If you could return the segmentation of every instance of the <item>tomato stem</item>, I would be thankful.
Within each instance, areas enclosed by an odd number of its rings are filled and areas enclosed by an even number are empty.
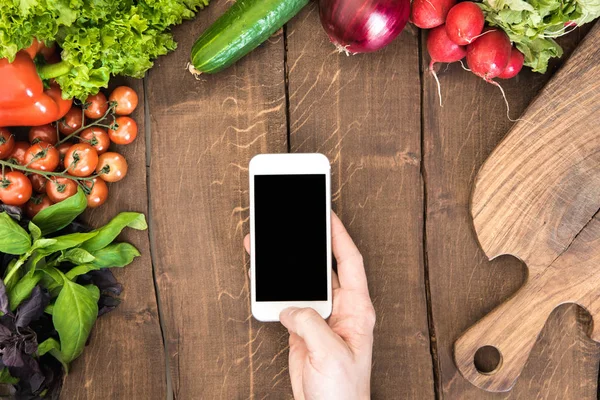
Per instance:
[[[8,161],[0,160],[0,164],[2,167],[3,172],[6,166],[12,169],[27,173],[36,174],[42,175],[48,179],[60,177],[69,179],[77,181],[91,181],[96,178],[100,177],[101,173],[93,175],[86,177],[76,177],[68,174],[64,172],[50,172],[33,169],[25,166],[14,164]]]
[[[109,106],[107,110],[104,115],[100,118],[87,125],[84,125],[78,129],[74,132],[66,136],[57,142],[56,146],[57,146],[69,140],[80,133],[84,130],[91,127],[96,126],[110,128],[112,125],[101,124],[102,121],[109,116],[109,115],[113,117],[113,123],[115,118],[113,112],[116,106],[116,102],[109,102]]]

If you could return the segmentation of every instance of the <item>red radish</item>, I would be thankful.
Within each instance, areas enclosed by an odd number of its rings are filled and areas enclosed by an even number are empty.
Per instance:
[[[509,79],[515,77],[519,73],[523,66],[524,59],[524,55],[517,49],[514,46],[511,51],[509,62],[507,66],[502,73],[498,75],[498,78],[505,79]]]
[[[322,25],[332,41],[340,51],[348,53],[360,53],[376,51],[388,45],[403,29],[408,21],[410,10],[410,0],[319,0],[319,8]]]
[[[427,47],[431,60],[429,65],[429,69],[436,81],[438,88],[438,94],[440,101],[440,105],[442,105],[440,83],[433,67],[436,62],[445,62],[449,63],[459,61],[466,56],[466,50],[464,46],[457,45],[448,37],[445,25],[441,25],[429,31],[427,39]]]
[[[446,20],[446,30],[449,38],[458,45],[468,45],[482,33],[484,26],[485,18],[482,10],[476,3],[470,2],[460,2],[449,10]]]
[[[410,18],[411,22],[418,27],[424,29],[430,29],[441,25],[445,23],[447,14],[451,8],[455,5],[457,0],[413,0]]]
[[[483,35],[467,46],[467,52],[466,56],[468,65],[472,72],[490,83],[492,78],[496,77],[501,74],[508,65],[511,54],[511,45],[510,40],[506,33],[500,29],[486,29]]]

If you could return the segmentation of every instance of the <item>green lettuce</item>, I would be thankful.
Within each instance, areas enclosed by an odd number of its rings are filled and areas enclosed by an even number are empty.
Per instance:
[[[63,97],[85,99],[88,95],[97,93],[102,87],[107,87],[111,75],[123,75],[141,78],[152,65],[155,58],[175,49],[176,45],[170,32],[170,27],[193,17],[198,10],[209,4],[207,0],[0,0],[0,58],[7,58],[12,61],[18,51],[29,46],[34,37],[47,43],[56,42],[62,50],[60,59],[71,67],[67,73],[56,78],[63,92]]]
[[[487,22],[492,26],[497,26],[503,29],[525,57],[524,64],[530,67],[537,72],[543,73],[547,70],[549,59],[562,56],[562,49],[554,39],[573,29],[568,23],[579,25],[589,22],[600,16],[600,0],[484,0],[479,6],[483,9]]]

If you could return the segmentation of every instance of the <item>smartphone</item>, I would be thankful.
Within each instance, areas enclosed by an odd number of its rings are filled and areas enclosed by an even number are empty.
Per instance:
[[[330,163],[326,156],[319,154],[260,154],[251,159],[249,167],[250,187],[251,296],[252,315],[259,321],[279,321],[279,313],[287,307],[314,308],[324,319],[330,316],[332,308],[331,267],[331,214]]]

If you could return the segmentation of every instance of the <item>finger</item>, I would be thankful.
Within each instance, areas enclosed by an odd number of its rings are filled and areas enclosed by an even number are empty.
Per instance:
[[[280,321],[290,332],[297,335],[305,341],[308,351],[314,353],[329,354],[332,349],[339,348],[340,345],[347,348],[341,338],[333,332],[326,322],[314,309],[308,308],[299,308],[291,307],[284,310],[280,313]]]
[[[247,253],[250,254],[250,236],[249,234],[244,237],[243,242],[244,247]]]
[[[343,289],[349,289],[363,292],[368,294],[367,280],[364,268],[362,256],[337,215],[332,211],[331,215],[332,219],[332,249],[338,265],[338,275],[340,284]]]
[[[332,271],[332,287],[334,290],[340,288],[340,287],[339,279],[337,274],[333,269]]]

